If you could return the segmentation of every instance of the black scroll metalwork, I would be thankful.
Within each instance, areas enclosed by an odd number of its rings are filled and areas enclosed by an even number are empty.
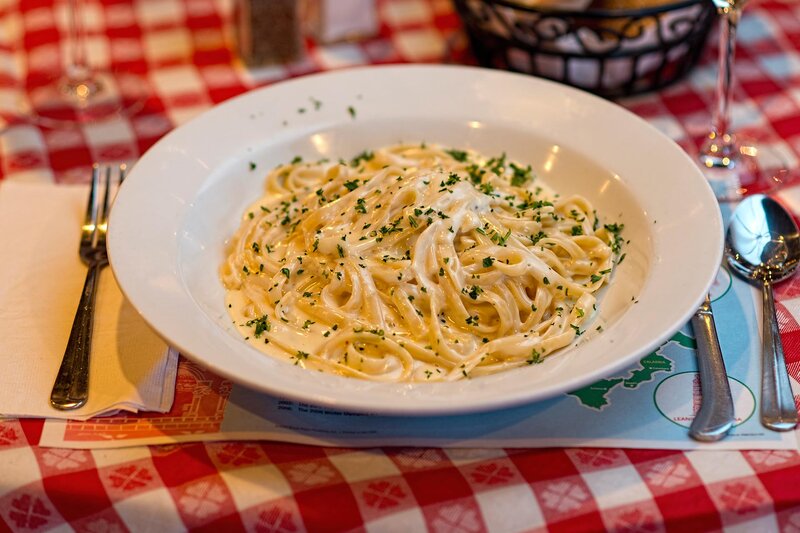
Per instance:
[[[715,10],[711,0],[685,0],[656,7],[633,9],[570,11],[523,7],[511,0],[453,0],[465,27],[473,52],[481,65],[538,75],[577,86],[608,98],[625,96],[661,88],[683,77],[697,63],[715,17]]]

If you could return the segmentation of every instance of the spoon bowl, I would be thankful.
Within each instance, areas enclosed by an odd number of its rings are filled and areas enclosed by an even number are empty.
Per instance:
[[[728,264],[740,276],[761,287],[763,307],[761,419],[764,426],[777,431],[792,430],[798,424],[798,417],[786,367],[775,311],[772,285],[791,276],[800,264],[800,232],[791,215],[775,199],[762,195],[753,195],[744,199],[733,213],[727,234],[725,251]]]

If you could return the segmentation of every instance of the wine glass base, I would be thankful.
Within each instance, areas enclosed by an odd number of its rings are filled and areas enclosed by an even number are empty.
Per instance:
[[[723,202],[736,202],[751,194],[771,194],[784,187],[789,186],[788,181],[796,182],[795,178],[790,176],[786,170],[735,169],[729,169],[722,167],[710,168],[701,166],[702,170],[718,201]]]
[[[707,137],[696,155],[696,160],[718,200],[722,202],[736,202],[751,194],[770,194],[784,188],[800,184],[800,173],[786,170],[786,166],[776,154],[770,152],[756,139],[747,135],[735,137],[733,135],[717,136],[713,133]]]
[[[740,147],[735,137],[731,134],[719,135],[713,131],[706,139],[700,151],[699,159],[702,166],[711,169],[734,169],[736,166],[736,161],[740,154]]]
[[[28,78],[28,100],[29,114],[34,122],[49,127],[68,127],[90,122],[96,122],[135,114],[143,107],[149,91],[143,79],[128,73],[114,73],[103,71],[92,71],[91,76],[84,80],[70,78],[61,73],[52,76],[42,75]]]

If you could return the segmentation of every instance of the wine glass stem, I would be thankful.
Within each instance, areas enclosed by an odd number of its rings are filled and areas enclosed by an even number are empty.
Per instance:
[[[68,39],[70,51],[66,73],[71,82],[80,82],[90,78],[91,73],[87,58],[87,45],[85,28],[81,16],[81,9],[82,0],[68,0]]]
[[[718,138],[722,138],[729,134],[730,122],[730,105],[732,88],[736,33],[741,14],[741,7],[731,6],[719,9],[722,19],[720,34],[719,73],[716,94],[717,103],[713,119],[713,125],[714,131]]]

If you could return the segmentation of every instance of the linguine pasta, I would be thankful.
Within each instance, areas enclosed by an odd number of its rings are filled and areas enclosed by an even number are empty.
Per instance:
[[[274,169],[267,176],[264,196],[246,212],[238,232],[231,240],[221,273],[232,317],[248,339],[272,352],[283,351],[298,365],[364,379],[387,381],[434,381],[466,379],[537,363],[579,337],[596,310],[594,293],[609,279],[621,242],[621,225],[601,223],[591,204],[582,196],[559,197],[523,166],[502,157],[488,158],[475,152],[445,149],[439,146],[402,144],[362,153],[351,161],[305,163],[298,159]]]

